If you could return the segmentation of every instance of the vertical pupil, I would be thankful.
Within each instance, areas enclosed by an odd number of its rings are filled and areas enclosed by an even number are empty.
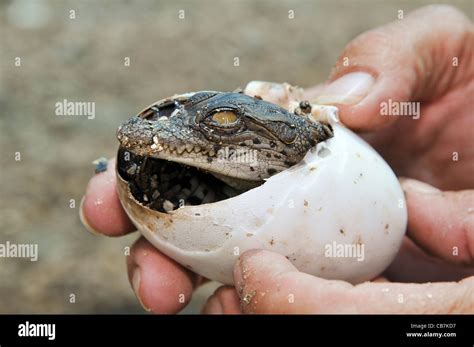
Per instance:
[[[228,111],[221,111],[223,112],[218,112],[213,115],[212,118],[213,121],[221,125],[226,125],[234,123],[237,119],[237,117],[234,112]]]

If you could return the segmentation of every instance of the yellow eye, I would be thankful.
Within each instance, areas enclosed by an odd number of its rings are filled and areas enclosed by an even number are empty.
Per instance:
[[[220,111],[222,112],[217,112],[212,115],[212,120],[216,123],[220,125],[229,125],[236,122],[238,118],[236,114],[230,111]]]

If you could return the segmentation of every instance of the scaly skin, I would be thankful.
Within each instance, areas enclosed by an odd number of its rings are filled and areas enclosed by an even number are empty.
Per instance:
[[[179,96],[161,101],[151,106],[119,127],[117,134],[121,147],[135,154],[167,160],[200,168],[209,172],[228,183],[261,181],[299,162],[310,148],[332,136],[331,130],[327,125],[309,120],[304,114],[298,115],[269,102],[239,93],[228,93],[209,91]]]

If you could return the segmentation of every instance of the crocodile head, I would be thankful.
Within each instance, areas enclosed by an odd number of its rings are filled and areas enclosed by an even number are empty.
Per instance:
[[[224,197],[233,195],[263,183],[266,178],[290,167],[300,161],[310,148],[332,136],[330,127],[322,123],[311,121],[305,116],[294,114],[274,104],[240,93],[206,92],[183,95],[161,101],[152,105],[120,126],[117,133],[120,144],[118,167],[119,175],[131,184],[131,190],[144,202],[163,200],[156,204],[150,202],[151,207],[160,210],[168,210],[171,205],[167,203],[163,206],[165,199],[176,207],[176,199],[184,189],[182,183],[198,178],[198,182],[188,184],[183,196],[191,194],[199,187],[203,177],[207,177],[206,184],[214,196],[207,199],[201,197],[194,202],[184,198],[185,203],[203,203],[221,199],[222,191],[227,191]],[[165,197],[163,190],[173,189],[174,194]],[[171,181],[169,185],[163,186],[165,180]],[[182,177],[178,181],[174,180],[176,176]]]

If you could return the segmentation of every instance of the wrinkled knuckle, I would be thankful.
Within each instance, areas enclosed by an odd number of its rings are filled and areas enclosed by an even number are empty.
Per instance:
[[[388,58],[393,57],[401,48],[399,44],[399,40],[394,40],[393,33],[390,32],[383,27],[381,27],[362,33],[350,42],[345,48],[343,52],[340,56],[337,63],[337,67],[342,67],[347,65],[347,59],[349,59],[349,66],[366,67],[370,67],[379,62],[385,64],[389,63],[394,60]]]

